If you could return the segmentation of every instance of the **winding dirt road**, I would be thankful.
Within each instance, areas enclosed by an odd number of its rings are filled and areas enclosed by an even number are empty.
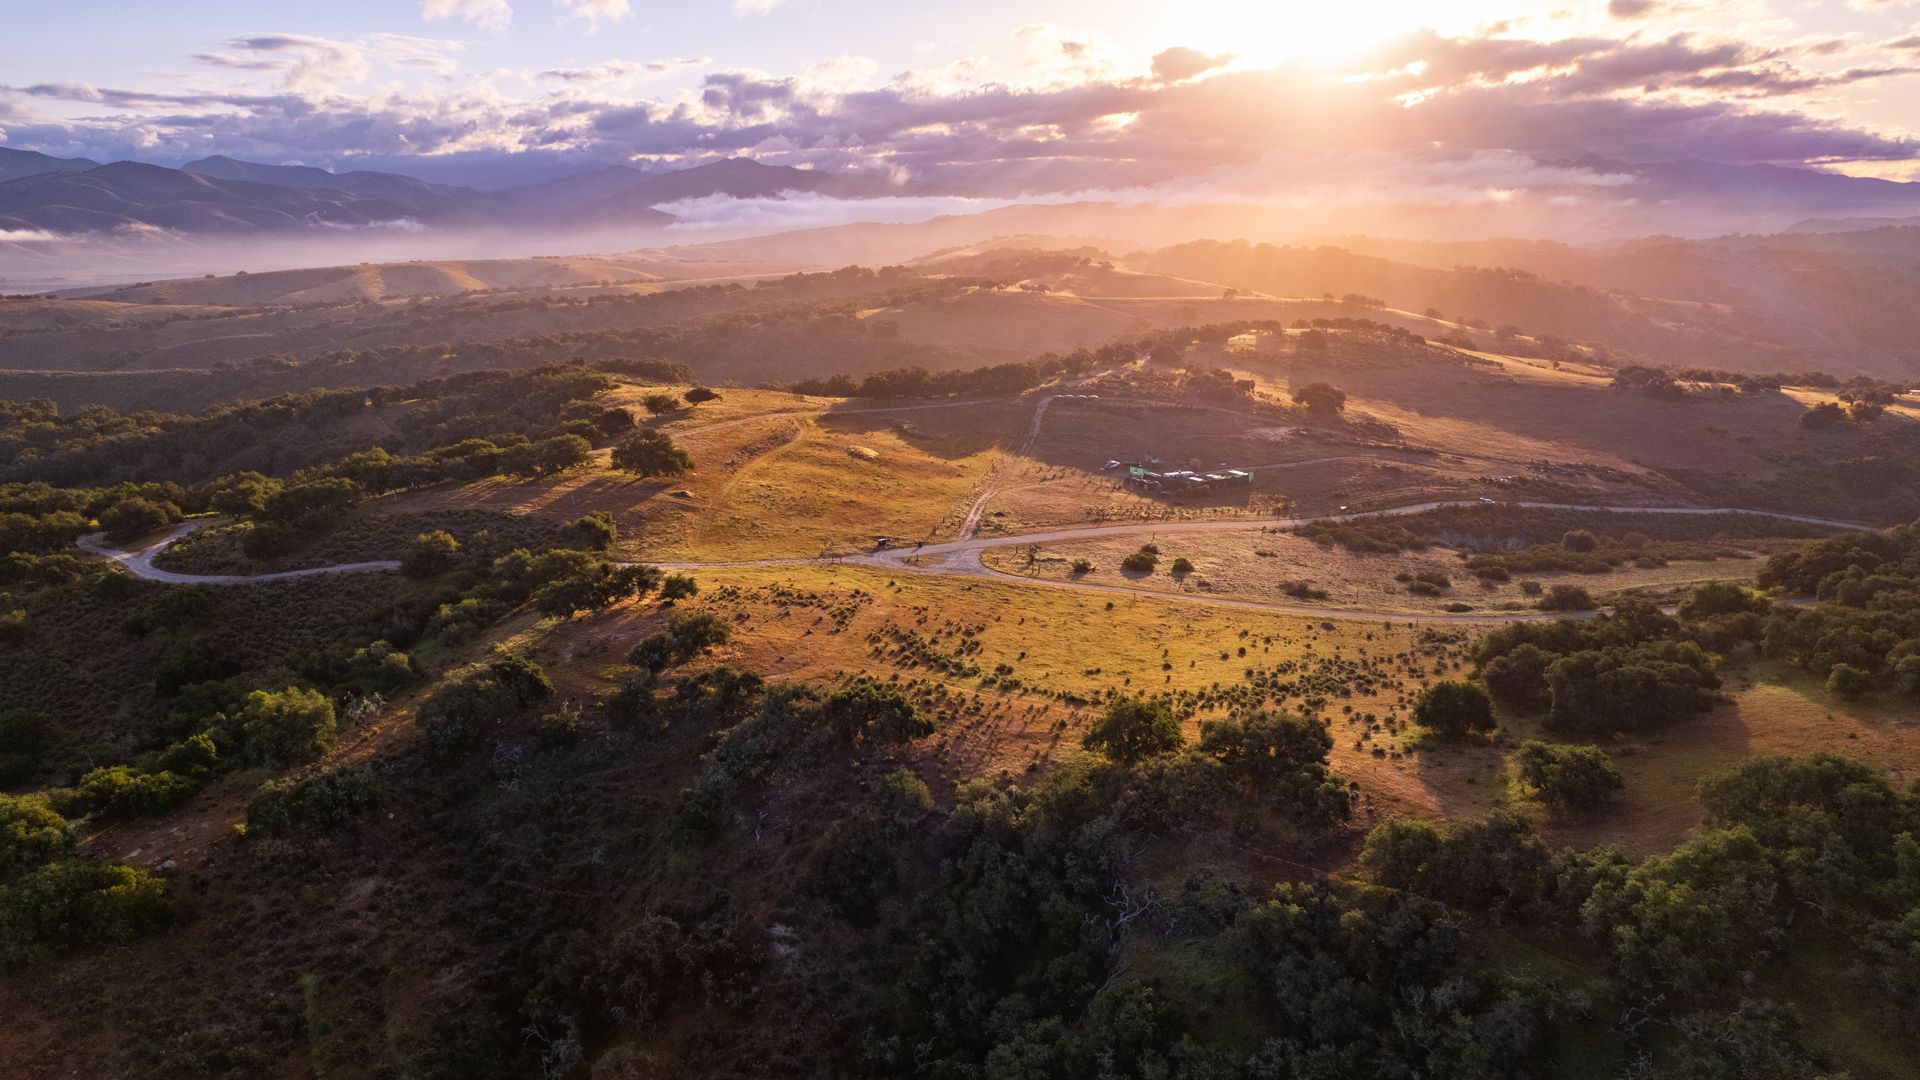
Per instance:
[[[1403,621],[1475,623],[1553,620],[1570,615],[1563,612],[1488,612],[1408,614],[1404,612],[1270,603],[1133,588],[1128,586],[1026,578],[987,567],[980,556],[986,549],[1012,545],[1046,543],[1139,533],[1199,532],[1259,528],[1291,529],[1315,520],[1349,520],[1372,516],[1402,516],[1450,506],[1472,506],[1462,502],[1428,502],[1361,514],[1251,520],[1133,524],[1090,527],[908,547],[849,556],[718,562],[652,564],[664,569],[695,570],[830,564],[864,566],[894,574],[975,577],[1033,586],[1192,602],[1271,613],[1318,617],[1375,618]],[[152,564],[155,556],[201,523],[189,522],[171,529],[159,543],[137,554],[104,547],[104,533],[81,538],[80,548],[120,564],[137,577],[170,583],[236,585],[330,573],[399,569],[398,561],[367,562],[262,575],[188,575],[157,569]],[[1844,529],[1867,530],[1867,526],[1810,517],[1731,508],[1590,507],[1571,504],[1521,502],[1502,505],[1533,509],[1599,510],[1689,515],[1746,514]]]

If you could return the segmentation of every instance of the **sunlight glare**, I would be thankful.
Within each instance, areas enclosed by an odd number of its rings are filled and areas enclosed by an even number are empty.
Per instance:
[[[1217,0],[1156,8],[1149,16],[1159,40],[1174,41],[1208,51],[1235,52],[1244,64],[1261,67],[1291,59],[1328,60],[1351,55],[1391,35],[1429,28],[1448,34],[1464,34],[1501,20],[1523,18],[1537,6],[1510,0],[1460,0],[1367,0],[1339,3],[1274,3],[1257,0]]]

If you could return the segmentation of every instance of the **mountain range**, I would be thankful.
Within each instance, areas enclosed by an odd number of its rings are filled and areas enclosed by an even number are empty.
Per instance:
[[[132,161],[108,164],[0,148],[0,229],[95,233],[147,226],[178,232],[234,235],[386,227],[554,227],[568,229],[662,227],[679,219],[654,207],[692,198],[780,199],[792,191],[842,200],[956,194],[950,189],[856,173],[827,173],[736,158],[657,175],[615,166],[497,192],[429,182],[400,174],[372,171],[336,173],[308,166],[263,164],[218,155],[189,162],[179,169]]]

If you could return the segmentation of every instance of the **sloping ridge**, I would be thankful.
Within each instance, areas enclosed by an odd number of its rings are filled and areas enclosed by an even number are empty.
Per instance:
[[[566,219],[577,224],[608,222],[653,223],[653,217],[675,220],[653,207],[683,199],[722,195],[740,199],[780,199],[788,192],[817,194],[836,199],[853,200],[900,196],[950,195],[951,190],[921,183],[896,183],[884,177],[855,173],[838,173],[763,164],[750,159],[735,158],[657,176],[607,196],[585,202],[566,215]]]

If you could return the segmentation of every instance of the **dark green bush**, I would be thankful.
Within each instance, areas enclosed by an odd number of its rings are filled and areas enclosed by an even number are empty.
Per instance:
[[[1576,611],[1593,610],[1598,606],[1586,589],[1580,586],[1559,584],[1548,589],[1546,595],[1539,603],[1541,610],[1554,611]]]
[[[727,644],[732,636],[732,625],[714,614],[704,612],[688,613],[674,612],[665,626],[651,634],[631,649],[627,658],[629,664],[657,672],[687,661],[704,651]]]
[[[1176,751],[1186,745],[1178,719],[1161,703],[1124,696],[1112,698],[1103,713],[1091,723],[1082,740],[1083,748],[1095,751],[1124,766],[1130,766],[1152,757]]]
[[[99,520],[111,543],[124,543],[144,534],[154,532],[180,520],[182,515],[178,507],[170,503],[152,501],[141,498],[133,498],[119,502],[101,514]]]
[[[160,878],[127,866],[96,862],[66,862],[42,867],[0,891],[0,959],[10,966],[39,963],[69,949],[99,944],[122,944],[164,926],[172,913]]]
[[[1413,713],[1415,723],[1443,735],[1456,737],[1493,730],[1495,726],[1490,699],[1486,691],[1471,682],[1444,681],[1436,683],[1422,691],[1416,700]]]
[[[823,710],[844,742],[851,743],[863,738],[889,744],[903,744],[938,732],[938,724],[921,710],[895,686],[863,676],[855,680],[847,687],[828,696]]]
[[[315,836],[342,830],[367,811],[378,806],[383,792],[377,779],[364,770],[350,766],[331,768],[298,780],[269,781],[261,787],[250,802],[247,810],[246,835],[251,838],[267,838],[289,834]]]
[[[618,530],[611,513],[606,511],[592,511],[562,528],[560,536],[561,543],[579,550],[603,552],[611,549],[618,540]]]
[[[651,428],[643,428],[630,433],[612,452],[610,460],[614,468],[645,478],[682,475],[692,470],[693,462],[687,452],[675,445],[671,437],[665,433]]]
[[[1624,781],[1605,754],[1597,746],[1564,746],[1529,740],[1521,744],[1514,756],[1523,781],[1537,790],[1542,801],[1559,808],[1585,810],[1600,806],[1612,797],[1614,792],[1624,787]]]

